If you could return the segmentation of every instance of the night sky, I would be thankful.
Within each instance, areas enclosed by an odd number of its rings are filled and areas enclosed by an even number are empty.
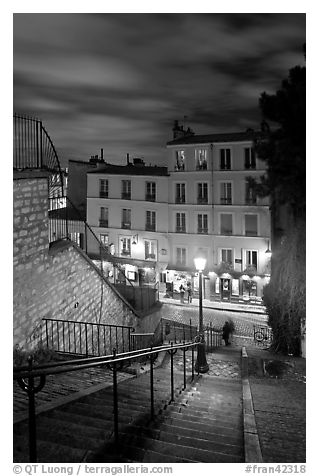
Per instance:
[[[166,161],[165,143],[172,138],[173,122],[176,118],[199,134],[245,130],[249,127],[258,128],[261,118],[257,102],[262,91],[271,93],[279,88],[289,69],[298,64],[304,65],[302,46],[305,42],[305,14],[185,14],[75,14],[49,14],[16,13],[14,18],[14,112],[37,117],[42,120],[53,141],[63,166],[70,159],[87,160],[103,148],[105,161],[126,164],[126,152],[132,157],[143,157],[146,163],[165,165]]]

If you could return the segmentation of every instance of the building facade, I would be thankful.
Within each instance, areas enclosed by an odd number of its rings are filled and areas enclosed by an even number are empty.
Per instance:
[[[206,268],[204,272],[204,297],[210,299],[233,300],[260,300],[263,293],[263,286],[268,282],[270,273],[270,259],[267,251],[270,247],[270,217],[268,201],[255,196],[250,178],[258,178],[264,174],[263,164],[255,155],[253,147],[253,136],[251,132],[197,136],[175,124],[174,139],[167,144],[168,158],[168,167],[146,166],[140,158],[123,166],[107,165],[87,173],[87,221],[118,262],[124,267],[126,276],[136,285],[160,283],[160,287],[170,293],[178,291],[181,284],[191,283],[196,294],[198,279],[194,266],[194,258],[200,254],[206,257]]]

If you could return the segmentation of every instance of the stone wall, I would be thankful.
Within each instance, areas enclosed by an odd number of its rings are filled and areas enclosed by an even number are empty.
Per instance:
[[[13,344],[26,348],[31,348],[37,341],[37,330],[43,318],[60,319],[106,323],[115,325],[136,326],[138,317],[131,307],[110,284],[105,281],[93,263],[76,245],[69,241],[59,241],[49,248],[48,233],[48,182],[46,174],[30,173],[14,174],[14,257],[13,276],[14,280],[13,293],[13,331],[14,335]]]

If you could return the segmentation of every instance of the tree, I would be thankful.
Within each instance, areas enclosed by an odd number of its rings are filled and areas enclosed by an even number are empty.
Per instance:
[[[256,191],[259,196],[270,196],[272,222],[272,273],[269,285],[264,288],[264,299],[274,336],[274,348],[279,351],[298,355],[300,351],[300,342],[301,324],[305,318],[305,285],[306,281],[305,262],[306,257],[305,242],[306,194],[306,67],[297,66],[290,70],[288,78],[282,81],[281,88],[274,95],[262,94],[259,103],[263,115],[262,134],[256,139],[255,146],[258,157],[266,162],[266,174],[259,183],[253,182]],[[270,124],[276,125],[272,130]]]

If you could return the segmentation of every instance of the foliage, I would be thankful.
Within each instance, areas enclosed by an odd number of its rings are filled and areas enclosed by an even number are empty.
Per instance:
[[[273,252],[271,264],[272,270],[270,283],[264,288],[264,300],[269,316],[269,324],[272,328],[274,337],[273,345],[275,350],[298,355],[300,351],[300,344],[301,324],[305,319],[306,309],[305,288],[306,284],[305,261],[306,256],[305,241],[306,183],[306,68],[299,65],[290,70],[288,78],[283,81],[280,89],[274,95],[262,94],[259,103],[264,119],[262,130],[263,134],[257,138],[255,144],[258,157],[265,161],[267,173],[258,184],[252,180],[255,190],[259,196],[269,196],[270,200],[273,224]],[[284,223],[278,223],[279,212],[286,218]],[[283,228],[283,235],[278,236],[279,228]],[[271,130],[269,123],[275,124],[276,128]]]
[[[264,133],[257,139],[255,144],[258,157],[266,162],[267,173],[254,188],[259,196],[271,196],[272,201],[288,205],[294,218],[305,216],[306,196],[306,170],[305,166],[306,160],[306,67],[297,66],[289,71],[289,77],[282,82],[282,87],[273,95],[269,95],[264,92],[261,96],[259,103],[264,119],[262,127]],[[269,122],[275,123],[275,130],[270,129]]]
[[[276,256],[276,265],[273,269],[270,282],[264,289],[264,302],[266,306],[269,318],[268,323],[271,327],[273,331],[273,344],[274,350],[296,355],[300,354],[301,323],[304,321],[306,313],[306,276],[305,253],[305,223],[301,220],[294,230],[290,230]]]
[[[28,364],[28,358],[32,356],[32,364],[41,364],[46,363],[52,361],[59,360],[57,354],[52,350],[39,345],[39,346],[31,351],[24,350],[18,346],[15,347],[13,353],[13,364],[16,368],[16,366],[22,366]]]

